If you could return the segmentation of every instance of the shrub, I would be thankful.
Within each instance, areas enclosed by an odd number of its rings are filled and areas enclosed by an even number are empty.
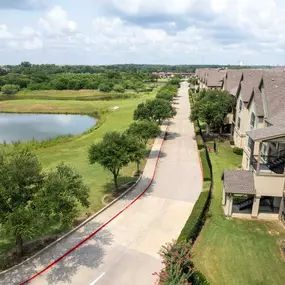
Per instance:
[[[108,85],[104,83],[100,83],[98,87],[99,90],[103,92],[110,92],[111,91],[111,87]]]
[[[16,93],[20,90],[20,87],[17,85],[11,84],[7,84],[3,86],[2,86],[1,90],[3,94],[8,95],[12,95]]]
[[[124,86],[120,84],[116,84],[115,86],[114,84],[113,90],[117,92],[124,93],[125,91],[125,90]]]
[[[172,243],[168,243],[164,246],[162,248],[159,253],[163,260],[165,267],[160,273],[155,273],[159,278],[159,285],[182,285],[187,284],[200,285],[204,285],[208,284],[204,276],[199,272],[195,271],[193,261],[192,263],[191,248],[191,244],[186,242],[178,243],[174,242]]]
[[[204,210],[206,207],[207,202],[209,194],[209,188],[208,191],[201,192],[200,196],[196,202],[194,207],[191,213],[179,236],[178,240],[179,242],[190,241],[195,241],[198,236],[203,225],[205,220],[204,214]]]
[[[200,156],[203,169],[203,173],[204,181],[208,181],[211,180],[210,168],[209,167],[206,156],[206,152],[205,150],[201,150],[200,152]]]
[[[233,149],[233,153],[237,154],[238,155],[243,155],[243,149],[238,147],[234,147]]]
[[[174,96],[172,94],[164,93],[166,94],[162,93],[158,93],[156,96],[157,99],[161,99],[169,101],[172,101]]]

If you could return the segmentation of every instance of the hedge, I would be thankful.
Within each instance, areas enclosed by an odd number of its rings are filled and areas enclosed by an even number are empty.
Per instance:
[[[212,179],[211,164],[209,156],[207,157],[207,149],[203,139],[200,135],[196,135],[198,145],[202,140],[203,148],[199,152],[203,169],[203,175],[204,181],[203,186],[203,190],[200,195],[196,202],[192,211],[183,229],[182,230],[178,239],[178,242],[191,241],[191,243],[194,243],[198,236],[202,228],[206,218],[206,213],[208,209],[210,202],[212,187]]]
[[[204,148],[203,150],[200,151],[200,156],[202,164],[203,169],[203,173],[204,181],[211,181],[211,173],[210,168],[208,164],[206,156],[206,152]]]
[[[194,242],[198,235],[202,227],[204,222],[204,218],[203,217],[205,205],[207,202],[209,195],[209,188],[208,191],[201,192],[200,196],[196,202],[191,214],[188,219],[183,229],[182,230],[178,239],[178,242],[189,241],[190,241]]]

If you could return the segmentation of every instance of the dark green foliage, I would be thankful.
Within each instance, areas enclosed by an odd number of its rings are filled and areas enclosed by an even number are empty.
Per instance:
[[[171,118],[175,116],[176,112],[171,103],[165,100],[161,99],[155,99],[150,101],[148,101],[144,103],[139,104],[137,108],[134,113],[134,120],[147,120],[159,123],[159,124],[164,120]]]
[[[18,254],[23,256],[23,243],[25,238],[31,238],[37,235],[41,235],[48,228],[55,224],[60,225],[64,225],[72,223],[77,213],[77,207],[80,203],[83,206],[88,206],[88,188],[83,184],[81,176],[68,166],[59,165],[56,170],[47,174],[42,172],[41,164],[35,154],[26,149],[15,149],[10,153],[1,153],[0,158],[0,226],[8,235],[14,238],[17,244]]]
[[[211,175],[210,168],[207,161],[206,154],[205,148],[204,150],[203,148],[200,152],[200,156],[203,169],[203,173],[204,181],[210,181],[211,179]]]
[[[238,154],[236,155],[241,155],[242,157],[243,153],[243,149],[238,147],[234,147],[233,149],[233,153]]]
[[[103,167],[111,172],[113,175],[115,190],[118,191],[118,182],[117,180],[121,169],[126,166],[131,162],[137,162],[141,160],[143,156],[144,152],[145,146],[136,139],[132,137],[125,134],[121,134],[118,132],[110,132],[105,134],[102,141],[96,144],[91,145],[89,152],[89,161],[91,164],[98,163]]]
[[[205,204],[206,206],[209,195],[209,191],[203,191],[196,202],[194,207],[191,213],[179,236],[178,240],[179,242],[186,241],[193,241],[197,238],[204,223],[205,218],[203,214],[204,214]]]
[[[130,125],[126,132],[127,135],[136,137],[142,141],[143,143],[147,143],[147,142],[150,138],[154,138],[160,133],[160,129],[158,125],[156,123],[148,121],[137,121],[139,122],[135,122]]]
[[[190,117],[192,121],[200,120],[206,123],[208,127],[212,127],[217,130],[219,130],[223,124],[225,118],[228,113],[231,112],[234,105],[234,98],[228,92],[217,90],[203,90],[196,96],[194,104],[192,104],[192,109]]]

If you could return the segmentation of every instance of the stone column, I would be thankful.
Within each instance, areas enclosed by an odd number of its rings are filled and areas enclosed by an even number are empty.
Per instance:
[[[260,200],[261,196],[255,196],[254,199],[252,210],[252,218],[257,218],[259,213]]]

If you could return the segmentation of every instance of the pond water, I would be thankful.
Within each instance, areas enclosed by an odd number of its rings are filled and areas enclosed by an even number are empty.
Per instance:
[[[93,127],[96,123],[95,119],[85,115],[76,115],[54,114],[22,114],[0,113],[0,143],[6,142],[10,143],[14,141],[19,141],[23,142],[28,141],[34,139],[40,141],[44,140],[61,135],[66,135],[70,134],[74,135],[82,133]]]

